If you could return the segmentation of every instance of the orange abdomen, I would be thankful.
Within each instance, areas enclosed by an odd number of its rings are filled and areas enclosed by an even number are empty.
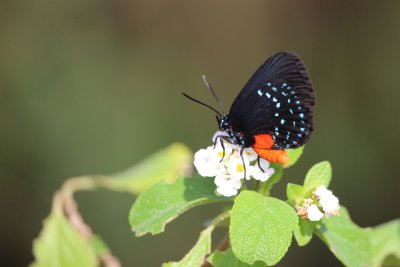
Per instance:
[[[255,142],[252,147],[255,152],[262,158],[270,162],[275,163],[279,163],[284,165],[288,165],[289,160],[288,156],[285,150],[271,150],[272,146],[273,148],[274,142],[271,135],[267,134],[260,134],[255,136]]]
[[[285,165],[288,163],[289,159],[287,154],[285,150],[279,150],[261,149],[253,147],[254,151],[262,158],[270,162],[275,163],[279,163]]]

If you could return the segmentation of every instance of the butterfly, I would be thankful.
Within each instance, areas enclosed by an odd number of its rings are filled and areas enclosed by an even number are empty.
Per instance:
[[[213,110],[216,114],[219,130],[226,134],[217,136],[215,143],[219,139],[223,145],[222,140],[238,145],[242,148],[241,155],[243,161],[243,149],[250,147],[262,158],[270,162],[286,165],[290,162],[285,149],[297,148],[303,146],[309,139],[313,131],[313,118],[315,102],[314,90],[305,65],[294,52],[279,52],[267,59],[252,76],[237,96],[232,104],[228,114],[225,113],[220,100],[211,86],[203,75],[205,82],[219,104],[222,114],[211,106],[182,93],[187,98]]]

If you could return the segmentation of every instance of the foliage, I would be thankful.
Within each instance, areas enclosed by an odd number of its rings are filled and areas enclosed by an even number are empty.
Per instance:
[[[270,197],[266,197],[256,192],[250,191],[242,191],[240,195],[236,197],[232,212],[231,221],[229,231],[231,239],[232,250],[238,259],[248,264],[253,264],[257,261],[262,261],[271,266],[277,263],[286,253],[291,243],[293,229],[297,225],[298,221],[297,216],[292,207],[278,199]]]
[[[189,179],[179,178],[175,183],[169,184],[165,181],[161,181],[142,193],[137,199],[131,210],[129,217],[130,223],[137,236],[140,236],[146,233],[157,234],[163,232],[165,224],[171,221],[185,211],[193,207],[200,205],[218,201],[226,201],[226,198],[216,196],[214,192],[215,187],[212,181],[196,176]]]
[[[314,236],[320,238],[340,261],[347,266],[400,266],[400,218],[375,227],[361,228],[352,221],[346,208],[341,206],[338,216],[325,217],[319,221],[311,221],[299,211],[308,199],[313,199],[315,190],[321,186],[328,187],[332,178],[332,170],[330,164],[326,161],[315,164],[307,173],[302,185],[288,183],[286,192],[288,197],[286,201],[270,196],[270,192],[274,185],[281,180],[284,170],[282,166],[273,164],[276,173],[266,181],[258,183],[255,190],[243,189],[237,197],[227,198],[216,194],[214,180],[194,174],[191,178],[187,175],[192,159],[189,149],[180,144],[174,144],[131,168],[127,171],[111,176],[93,176],[73,178],[67,181],[55,196],[51,213],[45,221],[42,231],[34,243],[35,262],[31,266],[110,266],[120,266],[118,262],[101,238],[93,234],[80,216],[73,198],[73,193],[80,190],[92,190],[100,187],[115,191],[130,192],[138,196],[129,213],[129,223],[136,236],[147,234],[156,235],[165,231],[165,226],[184,212],[196,206],[225,201],[233,203],[219,215],[200,233],[199,238],[193,247],[180,261],[164,263],[164,267],[182,266],[187,267],[202,266],[207,262],[217,267],[232,266],[242,267],[253,266],[258,267],[275,265],[284,257],[291,245],[293,236],[299,246],[306,246]],[[212,249],[212,234],[215,227],[228,227],[229,239],[216,249]],[[302,154],[303,148],[288,151],[290,162],[288,167],[293,166]]]
[[[96,262],[95,251],[88,241],[86,240],[70,225],[60,209],[55,208],[44,223],[44,228],[39,237],[35,242],[33,251],[36,259],[35,263],[31,265],[32,267],[51,266],[65,267],[72,266],[96,266]]]

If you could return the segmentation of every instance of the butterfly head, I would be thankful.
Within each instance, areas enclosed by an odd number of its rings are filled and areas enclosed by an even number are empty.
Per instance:
[[[227,140],[233,144],[235,144],[248,147],[247,143],[248,141],[243,134],[234,130],[228,116],[228,115],[223,114],[225,115],[217,116],[219,115],[216,116],[220,132],[221,131],[227,132],[226,133],[230,136]]]
[[[228,115],[224,115],[226,114],[219,116],[217,115],[216,117],[219,128],[222,131],[229,131],[227,130],[231,129],[231,125],[229,120]]]

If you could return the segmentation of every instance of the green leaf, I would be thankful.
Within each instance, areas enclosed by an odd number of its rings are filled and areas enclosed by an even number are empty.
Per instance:
[[[177,262],[169,262],[162,265],[164,267],[197,267],[202,265],[205,256],[211,252],[211,234],[215,226],[210,226],[202,231],[198,240],[194,247],[189,251],[181,261]]]
[[[238,259],[248,264],[252,264],[258,261],[262,261],[269,265],[274,265],[285,255],[291,243],[292,236],[292,232],[298,222],[298,218],[293,208],[286,203],[278,199],[270,197],[266,197],[254,191],[242,191],[238,197],[236,197],[231,216],[230,233],[231,244],[233,252]]]
[[[324,161],[314,165],[308,172],[305,179],[304,184],[304,188],[305,194],[308,194],[317,189],[319,186],[324,185],[328,187],[331,180],[332,175],[332,171],[330,163],[328,161]]]
[[[298,185],[296,184],[288,183],[287,185],[287,189],[286,191],[289,202],[292,206],[301,205],[304,198],[304,191],[303,186]]]
[[[372,228],[373,229],[366,229],[366,232],[371,241],[373,248],[373,266],[382,266],[386,258],[391,255],[395,256],[400,261],[400,218],[380,225]],[[399,264],[391,266],[399,266]]]
[[[266,265],[265,264],[261,262],[257,262],[251,265],[246,263],[242,262],[236,258],[231,249],[229,247],[229,249],[223,252],[219,251],[215,251],[212,255],[211,254],[207,260],[215,267],[263,267]]]
[[[119,191],[126,191],[138,194],[159,181],[164,180],[171,183],[184,173],[186,171],[190,169],[192,164],[192,154],[189,148],[182,144],[178,143],[174,143],[166,148],[150,156],[144,160],[130,168],[120,173],[112,175],[113,180],[111,178],[109,188]]]
[[[346,266],[359,267],[371,266],[372,264],[371,258],[373,254],[371,242],[365,231],[352,222],[345,208],[341,207],[339,216],[333,216],[329,218],[323,218],[322,223],[317,225],[316,229],[317,229],[316,233],[328,246],[334,255]]]
[[[282,177],[283,171],[282,165],[278,164],[271,164],[271,168],[272,166],[275,170],[275,172],[267,181],[260,183],[259,187],[258,192],[264,195],[268,196],[270,191],[275,184],[279,182]]]
[[[293,233],[298,245],[300,246],[304,246],[308,244],[311,240],[313,235],[314,228],[314,224],[308,220],[307,220],[300,218],[299,217],[299,222],[297,226],[295,228]]]
[[[198,176],[194,176],[191,178],[179,178],[176,182],[172,184],[162,181],[154,185],[147,190],[140,194],[130,211],[129,219],[132,230],[136,232],[136,236],[141,236],[147,233],[156,234],[163,232],[166,224],[185,211],[193,207],[208,203],[220,201],[229,201],[229,198],[218,196],[215,195],[215,185],[212,178],[206,178]]]
[[[202,266],[202,263],[204,263],[205,256],[210,253],[211,249],[211,236],[212,232],[216,226],[224,222],[228,219],[230,215],[230,210],[222,213],[214,219],[211,223],[209,227],[202,231],[198,240],[194,247],[185,256],[181,261],[177,262],[171,262],[163,264],[163,267],[193,267]]]
[[[44,220],[44,226],[38,238],[34,242],[33,251],[36,261],[30,265],[33,267],[59,267],[82,266],[97,266],[97,263],[95,253],[88,241],[87,241],[68,223],[61,210],[55,210]]]
[[[289,159],[289,163],[287,167],[289,167],[295,164],[298,160],[302,154],[304,149],[304,146],[294,149],[286,149],[286,151],[288,155]]]

